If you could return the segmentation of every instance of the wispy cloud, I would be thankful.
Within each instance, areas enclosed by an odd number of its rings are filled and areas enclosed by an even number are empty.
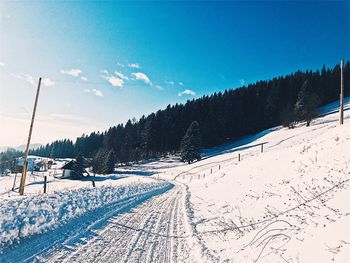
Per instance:
[[[87,81],[88,79],[86,77],[82,76],[79,78],[84,81]]]
[[[245,85],[245,80],[244,79],[240,79],[239,81],[241,86],[242,84],[242,86]]]
[[[180,97],[184,95],[189,95],[194,96],[197,94],[193,91],[188,89],[185,89],[185,90],[179,93],[178,94],[179,98]]]
[[[1,61],[0,62],[0,66],[3,67],[5,66],[5,63]]]
[[[23,80],[29,83],[34,86],[36,85],[36,80],[34,80],[34,77],[30,75],[21,73],[17,74],[13,73],[11,75],[16,78],[19,79]]]
[[[115,74],[121,79],[125,80],[129,80],[129,78],[120,72],[116,71],[115,70]]]
[[[92,93],[96,96],[99,97],[103,97],[103,95],[102,91],[95,89],[89,90],[91,89],[85,89],[84,91],[87,93]]]
[[[140,80],[147,84],[152,85],[152,83],[146,74],[145,74],[141,72],[135,72],[137,73],[132,73],[132,74],[135,78],[136,80]]]
[[[182,86],[184,85],[183,82],[178,82],[179,85]]]
[[[69,70],[61,70],[60,72],[63,74],[69,75],[75,77],[77,77],[83,72],[79,69],[71,69]]]
[[[167,84],[174,85],[175,83],[176,82],[172,81],[169,80],[164,82]]]
[[[164,90],[164,88],[163,87],[159,85],[155,85],[155,89],[156,88],[160,90]]]
[[[117,65],[120,67],[125,67],[125,65],[119,62],[117,62]]]
[[[36,78],[33,76],[26,74],[21,73],[17,74],[12,73],[11,75],[16,78],[19,79],[23,80],[29,83],[33,86],[36,86],[38,83],[38,78]],[[42,82],[41,82],[43,86],[52,86],[56,83],[54,81],[49,78],[42,78]]]
[[[104,79],[108,81],[112,86],[122,88],[124,84],[124,80],[113,75],[110,75],[107,70],[100,71],[104,74],[100,75],[103,79]]]
[[[137,63],[130,63],[132,64],[128,64],[128,67],[132,68],[136,68],[139,69],[140,67],[141,66]]]
[[[51,86],[55,85],[55,82],[52,80],[48,78],[43,78],[42,80],[42,84],[45,86]]]

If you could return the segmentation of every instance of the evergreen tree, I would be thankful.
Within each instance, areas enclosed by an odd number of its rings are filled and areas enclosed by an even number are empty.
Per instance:
[[[310,124],[311,120],[317,116],[317,108],[319,104],[319,99],[317,95],[312,91],[312,87],[307,79],[303,84],[298,94],[297,100],[294,107],[295,114],[297,121],[306,121],[308,127]]]
[[[103,170],[103,174],[109,174],[113,173],[114,170],[116,157],[115,156],[114,150],[113,149],[109,151],[107,155],[107,158],[105,158],[104,166]]]
[[[72,168],[72,178],[75,179],[79,179],[84,176],[83,175],[85,171],[85,160],[82,154],[80,152],[77,156]]]
[[[200,132],[199,125],[197,121],[193,121],[187,130],[181,142],[181,160],[184,162],[188,162],[189,164],[195,160],[197,160],[197,161],[201,159],[200,153],[201,145],[201,137]]]
[[[289,127],[287,128],[292,129],[295,127],[296,121],[295,113],[293,107],[289,104],[282,110],[281,114],[281,118],[282,124],[284,127]]]
[[[96,174],[96,173],[99,174],[101,170],[101,150],[98,150],[93,157],[92,162],[92,172]]]
[[[102,148],[98,150],[94,156],[92,162],[92,169],[93,173],[98,174],[104,174],[106,158],[107,158],[107,152],[105,148]]]

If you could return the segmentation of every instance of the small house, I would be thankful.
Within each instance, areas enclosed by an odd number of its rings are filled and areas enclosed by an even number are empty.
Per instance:
[[[61,168],[63,171],[62,176],[59,178],[67,178],[71,176],[71,173],[73,169],[74,163],[75,165],[75,160],[70,160],[70,161],[66,163],[66,164],[61,167]]]

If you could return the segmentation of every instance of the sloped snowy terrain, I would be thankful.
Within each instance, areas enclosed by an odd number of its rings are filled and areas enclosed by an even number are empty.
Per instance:
[[[193,211],[191,220],[198,238],[209,254],[219,262],[350,262],[350,207],[347,202],[350,198],[350,115],[348,110],[345,114],[346,118],[343,126],[338,125],[338,113],[329,105],[326,110],[333,113],[317,119],[313,121],[311,127],[301,125],[291,130],[280,127],[264,132],[254,140],[244,137],[243,142],[236,142],[237,147],[229,149],[223,146],[221,155],[215,151],[212,157],[186,167],[176,167],[176,180],[188,186],[190,196],[189,203]],[[261,153],[261,143],[264,143],[264,152]],[[238,154],[242,156],[238,162]],[[171,172],[167,171],[169,177]]]

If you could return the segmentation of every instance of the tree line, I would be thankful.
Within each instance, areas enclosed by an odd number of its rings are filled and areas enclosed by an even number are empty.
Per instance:
[[[311,71],[312,70],[300,71],[284,76],[277,77],[270,80],[259,81],[236,89],[232,89],[188,101],[184,104],[167,105],[166,109],[160,110],[147,116],[142,116],[138,121],[134,119],[112,127],[103,133],[95,132],[77,138],[75,142],[68,139],[55,141],[30,152],[30,154],[46,157],[74,157],[81,152],[85,157],[97,159],[104,153],[109,154],[112,150],[114,158],[117,162],[126,164],[132,161],[137,161],[170,153],[179,153],[186,132],[194,121],[197,122],[201,137],[201,147],[209,148],[246,135],[256,133],[271,127],[283,124],[292,128],[296,122],[304,120],[309,124],[315,114],[315,108],[339,99],[340,85],[340,66],[336,65],[332,68],[323,67],[321,70]],[[345,83],[345,95],[349,97],[350,83],[347,79],[350,74],[350,65],[348,61],[344,67]]]

